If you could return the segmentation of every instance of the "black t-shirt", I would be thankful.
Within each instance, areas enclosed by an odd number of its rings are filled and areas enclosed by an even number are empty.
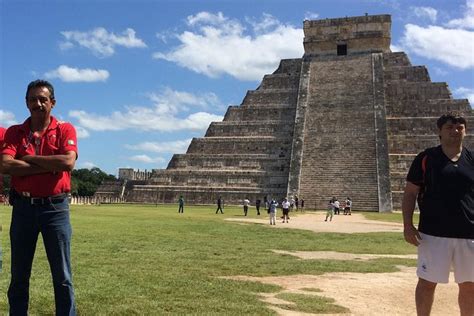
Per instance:
[[[420,216],[419,231],[432,236],[474,239],[474,163],[472,155],[468,149],[464,148],[458,161],[453,162],[444,154],[440,146],[428,149],[417,155],[410,168],[406,180],[420,187],[420,193],[418,197],[418,203],[420,210]],[[427,156],[425,163],[425,172],[423,172],[422,161],[424,156]]]

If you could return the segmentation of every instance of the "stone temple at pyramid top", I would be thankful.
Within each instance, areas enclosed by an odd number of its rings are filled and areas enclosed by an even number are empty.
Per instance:
[[[335,19],[309,20],[304,21],[304,43],[305,55],[350,55],[362,53],[386,53],[390,52],[391,31],[391,15],[367,15],[366,16],[339,18]]]

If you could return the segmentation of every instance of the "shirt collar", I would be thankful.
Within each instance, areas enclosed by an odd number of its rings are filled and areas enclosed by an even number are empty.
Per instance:
[[[21,129],[27,134],[32,130],[30,128],[31,124],[31,117],[28,117],[21,125]],[[58,123],[57,119],[53,116],[50,116],[50,123],[46,131],[53,129],[54,129],[57,127]]]

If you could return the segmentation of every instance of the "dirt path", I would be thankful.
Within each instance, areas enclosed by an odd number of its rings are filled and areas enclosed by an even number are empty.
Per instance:
[[[278,308],[278,304],[288,303],[276,298],[276,294],[285,293],[296,293],[329,297],[334,299],[336,304],[347,308],[351,311],[350,315],[416,315],[414,300],[414,290],[417,282],[415,268],[401,266],[399,272],[391,273],[328,273],[321,275],[301,275],[262,277],[236,276],[231,279],[257,281],[281,286],[283,290],[279,293],[260,293],[261,299],[280,315],[291,316],[312,314],[288,311]],[[292,218],[288,224],[279,223],[271,228],[280,229],[288,228],[309,230],[317,232],[334,232],[347,233],[370,232],[402,232],[402,224],[367,220],[361,214],[354,214],[350,216],[336,215],[332,222],[324,222],[324,214],[322,213],[302,214]],[[457,286],[451,278],[450,284],[438,284],[435,301],[431,315],[459,315],[459,309],[457,305]],[[291,255],[304,259],[367,260],[380,257],[391,257],[416,258],[416,254],[403,256],[395,255],[355,254],[325,251],[321,252],[292,252],[275,250],[276,253]],[[260,223],[269,225],[266,215],[264,219],[236,218],[226,219],[233,221]],[[318,289],[322,292],[309,291],[305,289]]]

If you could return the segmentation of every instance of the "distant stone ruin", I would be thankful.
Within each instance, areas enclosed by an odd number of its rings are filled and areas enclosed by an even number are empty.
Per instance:
[[[406,173],[412,160],[420,150],[439,143],[435,122],[440,115],[449,110],[460,110],[474,123],[474,117],[468,99],[453,99],[447,84],[431,82],[427,69],[423,66],[412,66],[405,52],[390,52],[391,15],[366,16],[304,21],[304,42],[305,54],[301,59],[283,59],[274,74],[265,75],[258,89],[248,91],[241,105],[229,107],[222,122],[212,122],[203,138],[194,138],[185,154],[175,154],[165,170],[155,170],[138,179],[132,170],[122,171],[122,177],[112,194],[118,194],[129,202],[152,203],[175,203],[182,194],[188,204],[213,203],[221,195],[228,204],[238,204],[246,197],[253,201],[264,197],[280,199],[286,196],[297,196],[304,199],[306,208],[325,209],[329,199],[334,196],[342,200],[348,196],[353,199],[354,209],[382,212],[400,208]],[[466,145],[472,149],[474,137],[466,136]]]

